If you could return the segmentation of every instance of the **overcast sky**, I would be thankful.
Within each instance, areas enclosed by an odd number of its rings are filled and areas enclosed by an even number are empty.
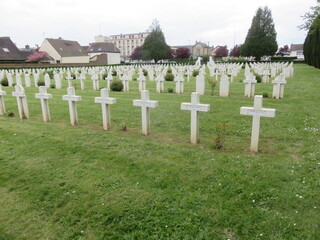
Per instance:
[[[306,31],[298,31],[297,26],[303,23],[301,16],[312,6],[316,5],[316,0],[193,0],[85,0],[0,0],[0,36],[10,36],[12,40],[19,47],[24,47],[27,43],[32,47],[43,42],[44,38],[56,38],[61,37],[67,40],[77,40],[82,46],[94,42],[94,36],[101,34],[105,36],[123,33],[136,33],[146,31],[151,24],[153,19],[157,18],[164,33],[168,45],[192,45],[197,41],[209,42],[210,46],[225,45],[230,49],[236,44],[243,43],[256,11],[259,7],[268,6],[271,10],[277,34],[277,41],[279,46],[295,43],[303,43],[306,35]]]

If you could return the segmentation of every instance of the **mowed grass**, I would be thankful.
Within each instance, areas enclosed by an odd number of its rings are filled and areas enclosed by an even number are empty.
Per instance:
[[[230,98],[218,97],[219,85],[214,92],[214,96],[210,96],[210,88],[207,83],[205,96],[201,96],[200,102],[212,105],[209,113],[200,113],[200,142],[196,145],[190,144],[190,112],[180,110],[181,102],[190,102],[191,92],[195,91],[195,77],[185,84],[185,94],[155,93],[155,82],[147,81],[147,88],[150,92],[150,100],[159,100],[159,106],[151,111],[151,133],[148,137],[141,134],[141,108],[133,106],[132,100],[139,99],[138,82],[130,81],[130,93],[111,92],[109,96],[117,99],[117,103],[111,106],[112,130],[102,131],[101,105],[93,102],[100,93],[92,90],[92,80],[86,80],[86,90],[79,90],[80,83],[76,80],[76,94],[82,96],[82,101],[78,103],[79,126],[72,127],[69,120],[68,103],[61,98],[66,94],[66,80],[62,90],[47,89],[54,97],[49,102],[52,121],[43,124],[40,101],[33,96],[38,92],[37,88],[25,88],[29,104],[30,120],[19,120],[15,96],[11,95],[12,87],[4,87],[6,110],[14,112],[15,117],[0,116],[0,240],[22,239],[318,239],[320,231],[320,108],[320,71],[310,66],[299,64],[295,66],[294,77],[288,78],[283,100],[276,100],[269,97],[263,100],[263,106],[276,109],[276,118],[261,118],[259,153],[249,152],[252,117],[240,115],[240,106],[253,106],[253,98],[244,98],[243,70],[230,86]],[[227,126],[223,148],[219,150],[214,148],[217,129],[222,123]],[[256,84],[256,94],[267,92],[272,96],[272,84]],[[165,82],[165,88],[174,87],[174,82]],[[105,87],[105,82],[100,80],[100,87]]]

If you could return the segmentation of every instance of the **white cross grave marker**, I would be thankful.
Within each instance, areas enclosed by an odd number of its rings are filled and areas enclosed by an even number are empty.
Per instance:
[[[12,96],[16,96],[17,100],[17,101],[19,116],[22,119],[26,118],[27,120],[29,117],[29,112],[27,102],[27,100],[24,89],[21,85],[15,85],[15,92],[12,92]]]
[[[142,90],[141,93],[141,100],[133,100],[133,106],[137,106],[141,107],[142,115],[142,133],[145,135],[149,135],[150,131],[150,113],[149,108],[154,108],[158,106],[158,101],[153,101],[149,100],[149,91],[147,90]]]
[[[251,75],[248,75],[248,79],[247,79],[244,81],[243,81],[245,84],[245,97],[250,97],[248,98],[254,97],[255,89],[255,85],[257,82],[254,75],[253,74],[249,74]]]
[[[0,116],[2,116],[6,113],[4,101],[4,96],[6,95],[6,91],[4,91],[2,90],[2,86],[0,83]]]
[[[101,97],[95,97],[95,103],[101,103],[102,109],[103,125],[103,129],[106,130],[110,129],[111,128],[110,111],[110,107],[109,105],[117,103],[115,98],[109,98],[109,90],[108,88],[104,88],[102,89],[101,90]]]
[[[164,82],[165,80],[163,75],[161,74],[163,73],[159,73],[155,79],[156,83],[156,92],[158,93],[162,93],[164,90]]]
[[[221,77],[220,84],[219,95],[224,97],[228,97],[229,95],[229,79],[227,75],[222,75]]]
[[[254,107],[241,107],[240,110],[240,114],[243,115],[248,115],[253,116],[251,142],[250,150],[257,153],[258,149],[259,136],[260,128],[260,117],[275,117],[275,109],[267,108],[262,108],[262,104],[263,96],[261,95],[256,95],[254,99]]]
[[[50,88],[51,82],[51,81],[50,77],[48,73],[47,72],[44,76],[45,86],[46,88]]]
[[[35,97],[41,100],[41,104],[43,119],[44,122],[47,122],[51,120],[49,108],[49,104],[48,99],[50,99],[52,98],[52,94],[48,94],[45,86],[40,86],[39,89],[39,93],[35,94]]]
[[[288,82],[286,82],[284,74],[279,75],[276,79],[272,81],[273,87],[273,98],[274,98],[278,99],[283,98],[284,90],[284,85]]]
[[[72,87],[68,87],[67,90],[68,95],[65,95],[61,98],[64,100],[68,101],[69,103],[69,109],[71,125],[73,126],[77,124],[78,122],[78,118],[76,102],[78,101],[82,101],[81,96],[76,96],[75,93],[75,89]]]
[[[200,74],[196,76],[196,93],[197,91],[200,95],[204,95],[205,91],[205,80],[204,75]]]
[[[68,76],[66,78],[68,82],[68,87],[72,87],[72,83],[73,77],[72,78],[70,74],[68,74]]]
[[[184,79],[182,75],[182,74],[179,73],[175,78],[174,80],[176,83],[176,93],[181,94],[184,92]]]
[[[210,111],[210,105],[208,104],[200,104],[200,97],[199,93],[195,92],[194,91],[191,95],[191,103],[181,103],[181,109],[183,110],[187,110],[191,111],[191,143],[193,144],[197,144],[199,139],[199,111],[206,112]]]
[[[139,83],[139,91],[141,92],[142,90],[146,90],[146,78],[143,74],[142,71],[140,75],[137,79],[137,80]]]

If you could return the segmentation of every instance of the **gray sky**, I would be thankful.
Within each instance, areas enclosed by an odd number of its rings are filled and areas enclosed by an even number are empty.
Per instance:
[[[11,0],[0,0],[0,36],[10,36],[19,48],[27,44],[33,47],[37,44],[41,45],[45,37],[50,38],[56,38],[61,37],[67,40],[77,40],[82,46],[94,41],[94,35],[111,35],[123,33],[134,33],[146,31],[151,24],[153,19],[157,18],[164,33],[168,45],[190,45],[198,41],[202,41],[211,45],[227,45],[230,50],[234,45],[243,43],[251,24],[252,19],[259,7],[268,6],[271,10],[277,33],[278,46],[294,43],[303,43],[306,35],[306,31],[298,31],[297,26],[303,23],[301,16],[312,6],[316,5],[316,0],[205,0],[117,0]]]

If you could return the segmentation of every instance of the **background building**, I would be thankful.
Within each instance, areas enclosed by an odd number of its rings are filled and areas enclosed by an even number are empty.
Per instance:
[[[148,32],[144,32],[140,33],[121,34],[117,35],[110,35],[109,37],[103,36],[100,35],[95,37],[95,42],[109,42],[114,44],[120,51],[120,55],[121,61],[129,60],[132,53],[135,48],[139,46],[142,46],[146,38],[149,34]]]

